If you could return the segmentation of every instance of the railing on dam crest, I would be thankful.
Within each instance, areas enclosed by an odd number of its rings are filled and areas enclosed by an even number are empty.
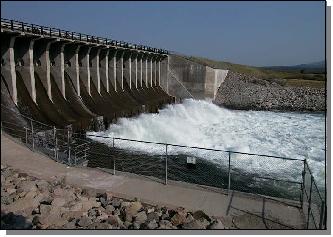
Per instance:
[[[43,36],[56,37],[73,40],[104,45],[107,46],[116,46],[129,49],[134,49],[146,51],[161,54],[168,54],[168,51],[164,49],[159,49],[147,46],[121,41],[114,40],[103,37],[99,37],[91,35],[63,30],[56,28],[48,27],[35,24],[27,23],[20,21],[12,20],[1,18],[1,28],[6,28],[15,31],[26,32],[41,35]]]

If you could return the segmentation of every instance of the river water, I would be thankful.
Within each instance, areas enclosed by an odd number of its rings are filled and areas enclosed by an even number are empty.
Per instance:
[[[319,186],[324,187],[325,135],[325,115],[320,113],[275,112],[267,111],[249,111],[231,110],[214,105],[210,101],[187,99],[181,104],[167,105],[156,114],[143,114],[133,118],[121,118],[117,124],[110,125],[109,129],[103,132],[89,132],[88,135],[99,135],[132,139],[209,148],[268,155],[301,159],[306,158]],[[259,173],[267,177],[284,178],[289,178],[293,176],[297,180],[302,169],[302,162],[296,162],[288,164],[284,161],[262,157],[256,157],[233,154],[231,158],[236,171]],[[206,162],[227,165],[227,155],[215,152],[205,152],[200,150],[172,147],[168,147],[169,154],[191,154],[202,159]],[[130,151],[139,151],[143,154],[152,155],[163,155],[166,149],[162,146],[132,142],[116,141],[116,145]],[[112,139],[104,139],[91,137],[92,139],[112,146]]]

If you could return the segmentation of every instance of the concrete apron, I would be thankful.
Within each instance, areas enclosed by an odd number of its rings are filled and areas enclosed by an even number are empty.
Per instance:
[[[116,176],[100,169],[67,167],[66,165],[58,163],[37,152],[33,152],[18,141],[5,134],[1,134],[1,164],[6,164],[14,168],[40,179],[44,179],[50,181],[58,177],[65,177],[66,183],[74,186],[91,188],[103,191],[110,191],[120,198],[128,199],[139,198],[143,202],[155,205],[164,205],[168,207],[176,207],[181,206],[193,211],[198,210],[203,210],[209,215],[220,217],[224,220],[226,226],[233,226],[233,228],[248,229],[267,229],[271,228],[278,229],[293,228],[300,229],[304,228],[304,217],[300,209],[294,207],[284,200],[265,197],[232,191],[230,195],[221,190],[173,181],[168,181],[168,185],[164,185],[161,181],[152,180],[152,178],[145,177],[132,174],[116,172]]]

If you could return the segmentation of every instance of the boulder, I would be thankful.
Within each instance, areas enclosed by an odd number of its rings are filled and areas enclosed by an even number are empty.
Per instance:
[[[166,214],[162,214],[161,219],[164,220],[170,220],[169,214],[165,213]]]
[[[36,183],[36,185],[39,191],[50,191],[51,189],[51,185],[46,181],[42,180],[38,180]]]
[[[99,214],[95,221],[99,222],[103,222],[109,218],[109,215],[103,212],[101,214],[100,212],[100,216]]]
[[[112,215],[108,217],[106,221],[113,226],[118,227],[124,227],[124,223],[122,221],[119,217],[120,216],[114,215]]]
[[[105,212],[109,214],[112,214],[115,209],[112,205],[109,205],[105,207]]]
[[[135,218],[135,222],[141,224],[145,222],[146,222],[147,218],[147,216],[145,212],[146,211],[142,211],[138,213],[134,216]],[[127,217],[126,215],[126,220],[128,220]]]
[[[225,229],[225,227],[221,221],[217,219],[218,220],[216,220],[207,228],[210,229]]]
[[[101,205],[101,203],[100,202],[96,202],[96,199],[94,198],[90,198],[86,201],[82,201],[82,211],[85,211],[83,212],[87,211],[92,208],[96,207],[100,207]]]
[[[193,215],[194,219],[198,220],[205,219],[210,222],[211,220],[211,219],[208,215],[203,212],[203,211],[200,210],[193,213]]]
[[[52,184],[54,187],[57,186],[64,187],[65,185],[65,176],[63,176],[59,177],[55,176],[52,182]]]
[[[49,192],[45,192],[41,200],[40,201],[41,204],[51,205],[51,203],[52,203],[54,199],[53,198]]]
[[[171,219],[172,224],[176,226],[177,226],[184,223],[186,220],[186,215],[183,214],[185,213],[178,214],[180,213],[176,213]]]
[[[44,216],[49,214],[51,210],[51,206],[49,205],[41,204],[39,208],[39,209],[41,216]]]
[[[92,221],[89,217],[85,216],[82,216],[77,223],[79,226],[84,227],[88,227],[91,223],[92,225]]]
[[[151,213],[155,211],[155,208],[153,207],[148,207],[146,211],[148,215],[150,213]]]
[[[176,227],[172,225],[172,223],[170,221],[166,220],[161,220],[159,223],[159,229],[175,229]]]
[[[68,222],[67,219],[68,218],[63,218],[64,214],[68,212],[69,211],[67,208],[61,207],[54,207],[52,206],[50,211],[48,215],[46,214],[45,216],[41,216],[40,223],[42,224],[42,228],[60,227],[64,225]]]
[[[6,190],[9,195],[16,193],[17,190],[14,188],[7,188],[7,190]]]
[[[39,215],[35,215],[32,220],[32,224],[35,225],[40,224],[40,216]]]
[[[124,226],[126,229],[130,229],[128,228],[133,224],[131,222],[127,221],[124,222]]]
[[[188,223],[193,221],[194,220],[195,220],[193,216],[189,213],[186,218],[185,223]]]
[[[113,226],[107,223],[102,223],[96,222],[98,223],[93,223],[88,226],[88,229],[114,229],[111,227]]]
[[[148,223],[149,222],[153,220],[155,220],[157,223],[159,221],[159,217],[158,213],[154,212],[150,212],[149,214],[148,212],[147,219]]]
[[[112,201],[110,203],[113,207],[117,208],[121,206],[123,200],[121,199],[116,198],[112,198]]]
[[[141,223],[135,222],[129,227],[131,227],[132,225],[133,229],[140,229]]]
[[[99,198],[100,203],[101,201],[101,206],[105,208],[108,204],[108,202],[104,197],[100,197],[102,198]]]
[[[131,202],[124,201],[122,202],[120,207],[123,208],[125,208],[131,205],[133,203]]]
[[[27,178],[28,177],[27,173],[25,173],[19,172],[18,175],[19,178]]]
[[[76,203],[70,207],[70,211],[82,211],[83,207],[83,204],[80,202],[78,202]]]
[[[57,197],[53,199],[52,203],[51,203],[53,207],[61,207],[65,205],[66,204],[66,200],[65,199],[60,197]]]
[[[120,215],[121,214],[120,209],[115,209],[112,214],[115,215]]]
[[[131,202],[129,206],[128,204],[127,208],[126,206],[124,212],[125,212],[125,216],[126,220],[131,221],[133,216],[137,214],[142,207],[142,204],[139,202]]]
[[[75,220],[68,222],[64,225],[61,227],[64,229],[75,229],[76,227],[76,220]]]
[[[96,197],[97,195],[97,193],[95,189],[84,187],[86,188],[82,188],[81,196],[82,194],[82,196],[91,197]]]
[[[148,229],[155,229],[159,226],[158,225],[155,219],[153,220],[146,223],[148,224],[146,224]]]
[[[35,182],[33,181],[24,181],[20,182],[17,186],[18,192],[26,192],[37,191],[37,187]]]
[[[193,221],[183,224],[182,227],[184,229],[206,229],[206,226],[199,221],[197,220],[193,220]]]

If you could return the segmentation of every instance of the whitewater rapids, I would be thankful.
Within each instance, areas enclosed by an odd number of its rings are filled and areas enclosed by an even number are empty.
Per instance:
[[[142,114],[133,118],[121,118],[117,124],[110,125],[109,129],[103,132],[88,132],[87,135],[96,135],[125,138],[139,140],[201,147],[269,155],[302,159],[306,158],[319,186],[324,186],[325,136],[325,115],[317,113],[278,112],[262,111],[247,111],[231,110],[219,107],[208,101],[188,99],[181,104],[167,105],[156,114]],[[132,142],[115,141],[124,148],[131,150],[138,150],[149,153],[163,154],[165,147]],[[284,175],[293,171],[279,164],[279,161],[275,161],[265,169],[268,175]],[[249,161],[242,159],[244,169],[255,169],[263,165],[253,160]],[[213,162],[220,158],[211,154],[209,155],[200,154],[200,156]],[[112,146],[112,139],[90,138]],[[172,153],[172,148],[167,149]]]

